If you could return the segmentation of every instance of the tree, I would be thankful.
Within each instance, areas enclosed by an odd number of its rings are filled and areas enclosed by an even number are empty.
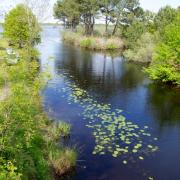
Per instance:
[[[105,32],[107,35],[108,31],[108,26],[110,22],[114,22],[114,17],[113,19],[114,12],[115,4],[113,0],[101,0],[100,3],[100,9],[102,14],[105,18]]]
[[[80,22],[82,22],[84,24],[85,28],[85,33],[86,35],[90,35],[93,33],[95,21],[95,17],[97,14],[99,10],[100,6],[100,2],[96,0],[58,0],[54,7],[54,16],[59,19],[63,20],[65,24],[71,24],[71,26],[75,26]]]
[[[134,18],[135,18],[140,15],[139,14],[139,13],[141,9],[139,7],[139,0],[115,0],[115,26],[113,32],[113,34],[114,36],[117,30],[118,26],[121,26],[119,25],[126,27],[131,25]]]
[[[146,10],[145,12],[144,10],[143,18],[143,22],[148,32],[153,33],[156,31],[154,20],[155,20],[156,13],[154,13],[150,11]]]
[[[49,8],[50,4],[50,0],[22,0],[26,7],[30,8],[35,16],[37,17],[39,22],[43,22],[48,19],[52,12],[51,13],[51,8]]]
[[[9,40],[13,45],[17,45],[20,47],[29,46],[33,46],[40,41],[40,30],[41,30],[35,15],[32,12],[28,7],[22,4],[21,4],[19,5],[18,5],[7,14],[5,18],[4,29],[4,34]]]
[[[171,83],[180,85],[180,58],[179,60],[180,54],[180,47],[179,49],[180,41],[180,33],[179,35],[180,29],[180,12],[179,9],[176,15],[175,20],[161,30],[162,31],[160,43],[156,46],[155,51],[153,58],[152,64],[151,65],[147,70],[147,71],[152,79],[157,80],[164,82],[171,82]]]
[[[79,4],[74,0],[64,0],[62,1],[57,1],[57,2],[54,6],[54,17],[59,19],[63,21],[66,28],[67,27],[71,27],[73,31],[79,23],[80,19],[80,13]]]
[[[100,1],[94,0],[78,0],[80,5],[81,19],[81,20],[84,24],[85,28],[85,34],[88,35],[92,35],[94,28],[95,22],[95,18],[100,8]]]
[[[155,17],[154,21],[156,29],[157,30],[161,33],[163,32],[160,30],[162,30],[168,25],[174,21],[176,17],[176,9],[173,8],[169,6],[167,6],[165,7],[160,9],[156,16]]]

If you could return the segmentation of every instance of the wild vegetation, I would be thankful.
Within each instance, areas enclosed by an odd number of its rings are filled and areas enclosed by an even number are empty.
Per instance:
[[[126,47],[124,54],[126,60],[150,63],[150,67],[146,71],[152,79],[167,83],[179,85],[179,79],[180,75],[179,68],[180,65],[179,60],[179,49],[178,47],[180,43],[179,30],[180,25],[179,16],[180,8],[175,9],[168,6],[161,8],[157,14],[149,11],[144,11],[140,6],[139,0],[135,0],[131,1],[127,0],[102,0],[98,1],[86,0],[58,0],[54,7],[54,16],[63,21],[66,29],[70,29],[74,32],[67,31],[64,35],[64,39],[79,46],[91,49],[109,49],[113,50],[122,49],[122,47]],[[100,20],[104,20],[104,31],[102,28],[97,30],[96,22]]]
[[[92,37],[82,36],[81,34],[69,31],[67,31],[63,33],[63,38],[65,41],[75,45],[78,46],[89,49],[96,50],[113,50],[117,49],[119,50],[123,50],[124,46],[124,42],[120,39],[116,37],[108,38],[108,39],[104,37],[100,37],[90,36]]]
[[[54,172],[61,176],[71,170],[75,165],[77,156],[75,150],[60,146],[60,139],[70,134],[70,126],[65,123],[56,124],[48,119],[47,115],[43,112],[40,91],[44,86],[43,75],[39,71],[38,55],[37,51],[34,47],[37,36],[39,40],[39,30],[38,30],[32,26],[31,22],[39,27],[36,19],[29,8],[24,5],[19,5],[10,11],[5,20],[5,38],[1,36],[0,43],[0,53],[1,57],[0,62],[0,90],[5,89],[5,94],[0,93],[0,179],[52,179],[53,172]],[[8,63],[11,57],[10,54],[18,54],[20,58],[16,62],[16,55],[12,60],[13,64]],[[20,28],[20,23],[23,30],[22,34],[17,32]],[[31,16],[26,16],[28,12]],[[11,28],[15,27],[16,31]]]
[[[29,46],[33,46],[34,45],[40,41],[40,37],[39,33],[40,31],[40,27],[37,21],[35,16],[29,8],[22,4],[20,5],[19,5],[8,13],[9,14],[5,17],[4,30],[4,36],[7,37],[12,44],[17,46],[21,48],[29,44]]]
[[[147,70],[147,71],[152,79],[158,80],[163,82],[180,85],[180,47],[179,49],[180,41],[180,10],[178,10],[176,16],[175,14],[174,20],[162,29],[161,30],[162,33],[159,42],[158,42],[154,51],[152,62],[150,66]]]

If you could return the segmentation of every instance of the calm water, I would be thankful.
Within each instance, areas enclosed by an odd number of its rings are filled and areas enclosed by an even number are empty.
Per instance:
[[[147,179],[150,177],[160,180],[180,180],[180,172],[179,168],[180,162],[180,91],[169,89],[160,85],[156,85],[151,82],[142,71],[142,66],[124,62],[122,58],[118,57],[112,57],[99,53],[95,53],[80,49],[63,43],[60,36],[61,28],[46,26],[42,34],[42,43],[39,47],[41,54],[41,66],[43,71],[48,65],[48,69],[51,73],[52,77],[43,92],[44,102],[44,108],[48,112],[49,116],[58,121],[63,120],[71,124],[72,128],[71,137],[67,144],[76,148],[79,154],[76,172],[66,179],[79,180],[107,180],[111,179],[116,180],[136,180]],[[141,147],[135,147],[135,152],[132,148],[138,144]],[[120,152],[122,147],[124,151]]]

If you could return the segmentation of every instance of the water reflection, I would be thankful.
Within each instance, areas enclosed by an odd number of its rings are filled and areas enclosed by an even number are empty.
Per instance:
[[[163,127],[169,125],[175,126],[176,125],[180,125],[180,98],[179,93],[180,93],[178,89],[173,89],[169,88],[166,86],[161,86],[157,84],[151,84],[147,87],[149,88],[148,95],[148,100],[152,108],[152,112],[154,116],[154,117],[161,127]]]
[[[44,102],[46,110],[51,109],[50,115],[58,120],[62,119],[69,122],[73,125],[71,140],[83,147],[83,151],[79,155],[79,159],[84,159],[82,166],[88,169],[77,168],[79,172],[72,179],[78,180],[85,179],[111,179],[115,180],[124,179],[145,179],[148,170],[148,176],[152,176],[156,179],[168,179],[178,180],[180,176],[178,164],[180,163],[180,129],[179,125],[180,119],[180,95],[179,90],[169,89],[160,85],[154,84],[150,81],[142,71],[142,66],[131,63],[124,62],[122,58],[103,54],[104,53],[95,53],[91,52],[67,45],[60,41],[58,28],[46,27],[43,32],[43,42],[40,47],[42,54],[41,62],[42,66],[46,64],[49,56],[54,56],[54,60],[50,63],[53,78],[49,83],[44,92]],[[106,155],[92,155],[97,140],[93,133],[93,129],[89,129],[85,126],[87,122],[83,117],[89,115],[91,120],[92,113],[97,111],[99,103],[105,104],[111,107],[112,113],[118,108],[124,110],[123,115],[127,120],[140,127],[147,125],[152,136],[149,138],[158,137],[157,145],[160,150],[154,157],[147,157],[137,165],[130,165],[124,166],[121,159]],[[75,98],[76,104],[71,101],[68,105],[68,96],[62,92],[69,82],[70,91],[74,88],[78,88],[78,95],[82,94],[79,90],[86,91],[89,96],[94,108],[83,115],[82,108],[86,108],[87,102],[81,103],[88,98],[81,98],[80,104],[81,108],[77,105],[79,101]],[[92,117],[100,126],[102,121],[99,122],[98,117],[103,114],[98,112]],[[109,125],[117,123],[112,120]],[[96,138],[98,138],[102,137],[102,133]],[[106,127],[103,123],[101,127]],[[101,110],[103,108],[99,106]],[[150,143],[145,140],[145,142]],[[114,155],[116,156],[116,151]]]
[[[60,56],[61,61],[57,61],[55,66],[58,74],[60,74],[64,71],[69,74],[70,77],[80,86],[86,89],[93,90],[99,95],[104,95],[109,97],[115,93],[120,90],[124,91],[135,88],[145,80],[145,77],[141,71],[141,67],[135,66],[130,63],[125,63],[122,58],[114,58],[108,55],[104,55],[100,53],[93,53],[86,51],[76,49],[68,45],[68,52],[67,50],[67,46],[63,46],[62,51],[61,58]],[[67,53],[70,51],[72,53]]]

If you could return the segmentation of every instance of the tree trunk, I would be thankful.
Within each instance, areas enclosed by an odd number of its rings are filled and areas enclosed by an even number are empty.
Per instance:
[[[120,14],[119,12],[116,22],[112,35],[115,35],[118,25],[120,18]]]
[[[90,16],[89,18],[88,16],[88,19],[86,23],[85,24],[85,34],[89,36],[91,36],[92,35],[94,30],[95,18]]]
[[[114,36],[116,32],[118,24],[119,19],[118,18],[114,27],[112,35]]]
[[[106,14],[106,23],[105,21],[106,25],[105,33],[107,36],[108,30],[108,18]]]

